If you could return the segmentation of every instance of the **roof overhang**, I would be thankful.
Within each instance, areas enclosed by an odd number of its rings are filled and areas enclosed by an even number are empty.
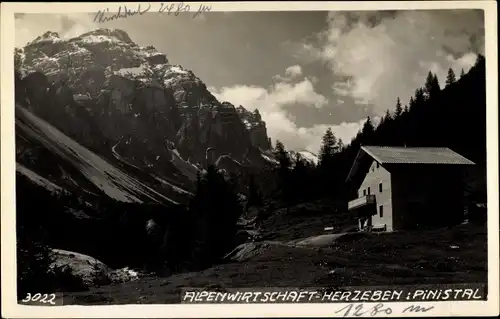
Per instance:
[[[363,176],[362,173],[368,171],[371,164],[373,160],[376,160],[371,154],[367,152],[365,148],[362,145],[356,156],[347,177],[345,182],[350,184],[355,187],[360,182],[360,176]]]

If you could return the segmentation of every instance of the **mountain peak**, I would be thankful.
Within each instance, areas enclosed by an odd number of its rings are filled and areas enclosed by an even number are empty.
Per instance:
[[[134,43],[128,34],[128,33],[123,30],[119,29],[117,29],[99,28],[83,34],[77,38],[81,38],[89,36],[106,36],[113,37],[120,41],[131,43]]]
[[[62,41],[60,38],[58,32],[48,31],[46,32],[40,36],[39,36],[32,41],[27,44],[30,45],[31,45],[39,43],[53,43]]]

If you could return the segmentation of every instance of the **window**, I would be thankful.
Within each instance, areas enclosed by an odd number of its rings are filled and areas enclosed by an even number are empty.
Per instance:
[[[368,187],[367,195],[368,194],[369,196],[371,192],[370,191],[370,187]]]
[[[366,190],[367,189],[363,190],[363,196],[366,196]]]
[[[377,169],[378,169],[380,165],[377,161],[376,165]]]
[[[379,191],[381,194],[382,190],[383,192],[382,183],[379,183]]]
[[[379,207],[379,217],[383,217],[383,205],[382,205],[380,206]]]

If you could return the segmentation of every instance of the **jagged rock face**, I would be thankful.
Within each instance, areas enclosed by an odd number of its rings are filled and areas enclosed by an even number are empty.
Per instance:
[[[236,108],[228,102],[220,103],[207,89],[205,84],[190,71],[169,62],[166,55],[157,51],[153,46],[140,47],[122,30],[98,29],[68,40],[61,39],[57,33],[47,32],[15,52],[16,70],[16,101],[20,101],[36,114],[72,138],[97,153],[109,157],[116,156],[128,163],[166,178],[172,178],[182,184],[196,176],[185,171],[186,166],[205,162],[205,149],[213,147],[215,156],[230,155],[234,160],[251,165],[262,165],[262,157],[254,151],[259,148],[265,150],[271,148],[265,125],[257,112],[249,112],[242,107]],[[187,164],[180,168],[174,164],[177,151]]]
[[[250,112],[243,107],[244,106],[239,106],[237,110],[247,130],[250,132],[251,142],[255,145],[259,147],[263,150],[267,150],[272,147],[270,138],[267,135],[266,123],[263,121],[259,112],[257,109],[252,112]]]

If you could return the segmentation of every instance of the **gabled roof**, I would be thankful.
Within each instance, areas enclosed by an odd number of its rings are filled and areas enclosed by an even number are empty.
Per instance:
[[[374,159],[381,164],[387,163],[396,164],[439,164],[462,165],[474,165],[473,162],[455,152],[448,148],[442,147],[398,147],[376,146],[363,146],[360,148],[370,155]]]
[[[356,175],[365,160],[365,159],[370,158],[381,164],[428,164],[451,165],[474,165],[476,164],[448,148],[442,147],[403,147],[381,146],[362,146],[356,157],[347,178],[347,181],[352,180],[354,175]]]

